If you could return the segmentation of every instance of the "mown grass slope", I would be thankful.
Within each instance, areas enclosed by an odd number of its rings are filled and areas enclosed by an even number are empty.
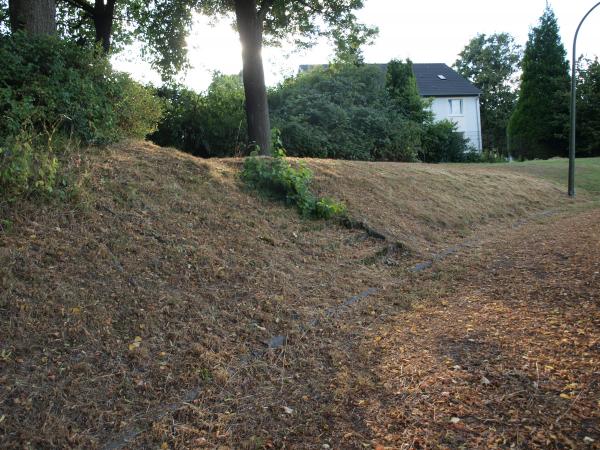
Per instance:
[[[561,187],[564,192],[566,190],[568,175],[568,159],[564,158],[555,158],[548,160],[540,160],[502,164],[497,165],[498,169],[505,170],[513,173],[524,174],[550,180],[556,183]],[[584,195],[592,195],[597,196],[600,192],[600,157],[594,158],[577,158],[575,166],[575,184],[576,190],[580,191]]]
[[[294,428],[276,404],[241,406],[238,402],[259,386],[272,386],[275,403],[287,377],[280,370],[281,355],[259,358],[274,335],[298,344],[284,358],[295,358],[326,372],[335,370],[335,358],[315,359],[317,347],[304,339],[307,324],[316,324],[332,307],[371,286],[390,287],[413,264],[444,247],[546,209],[561,207],[567,202],[556,185],[542,179],[481,166],[464,167],[309,160],[308,165],[315,171],[317,186],[322,193],[346,201],[350,215],[387,235],[387,242],[332,222],[303,220],[292,210],[246,190],[238,180],[239,160],[200,160],[182,153],[141,142],[131,142],[87,155],[80,166],[82,188],[78,200],[45,204],[26,201],[3,209],[3,223],[13,224],[0,232],[0,333],[1,351],[0,446],[4,448],[40,447],[99,447],[112,442],[115,449],[125,444],[126,437],[141,434],[140,447],[160,446],[166,430],[153,424],[167,414],[185,414],[195,429],[181,429],[174,444],[214,446],[225,441],[234,446],[252,439],[265,420],[289,439],[321,433],[324,410],[307,404],[302,430]],[[309,397],[316,387],[308,379],[294,395]],[[389,296],[390,302],[404,308],[411,298]],[[404,244],[410,251],[386,251],[396,241]],[[191,404],[185,411],[171,405]],[[258,415],[248,411],[265,406]],[[317,402],[326,409],[327,398]]]
[[[515,173],[493,165],[484,165],[376,163],[329,160],[309,160],[309,166],[316,172],[318,185],[323,193],[343,200],[348,206],[350,214],[367,222],[415,251],[423,253],[440,248],[469,235],[477,229],[489,225],[493,228],[533,212],[565,204],[566,197],[559,187],[545,179],[525,173]]]

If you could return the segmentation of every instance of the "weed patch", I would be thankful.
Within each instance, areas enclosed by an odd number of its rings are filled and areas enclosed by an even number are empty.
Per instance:
[[[344,204],[327,197],[318,197],[310,190],[310,184],[314,173],[300,161],[295,168],[287,161],[284,149],[277,149],[272,158],[258,156],[258,152],[253,152],[245,161],[241,175],[246,184],[252,188],[261,191],[274,198],[284,200],[287,204],[295,205],[302,216],[309,217],[327,219],[335,217],[342,217],[346,215],[346,208]]]

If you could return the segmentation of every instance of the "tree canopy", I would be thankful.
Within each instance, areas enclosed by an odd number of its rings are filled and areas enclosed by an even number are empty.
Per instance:
[[[360,58],[359,44],[366,42],[373,36],[374,30],[358,24],[354,11],[363,6],[363,0],[304,0],[300,1],[284,0],[199,0],[197,5],[202,13],[209,16],[219,16],[235,14],[235,25],[239,33],[242,44],[243,75],[246,103],[246,113],[250,145],[257,146],[263,154],[270,154],[271,138],[269,111],[261,52],[263,44],[276,45],[287,39],[293,40],[297,46],[304,47],[311,45],[317,37],[326,35],[333,36],[340,54],[351,55]]]
[[[140,44],[142,56],[167,79],[185,68],[187,64],[186,38],[191,28],[194,11],[198,11],[198,1],[178,0],[56,0],[56,31],[59,37],[86,47],[99,45],[105,53],[119,52],[134,41]],[[9,5],[21,5],[31,10],[35,9],[26,4],[29,0],[0,0],[0,33],[8,33],[10,29],[9,22]]]
[[[261,51],[264,44],[276,45],[287,39],[303,47],[311,45],[317,37],[329,35],[337,46],[339,58],[345,61],[361,62],[360,46],[374,37],[376,30],[358,23],[353,11],[363,6],[363,0],[151,0],[56,0],[57,30],[60,36],[83,45],[100,45],[105,53],[120,49],[134,40],[141,43],[142,55],[167,79],[187,65],[186,38],[190,30],[195,12],[213,17],[220,16],[231,17],[242,41],[243,79],[249,144],[260,148],[263,153],[270,154],[271,136],[268,105]],[[33,0],[0,0],[0,19],[4,19],[7,4],[23,5]]]
[[[507,147],[506,132],[508,121],[516,103],[517,95],[515,86],[517,81],[516,76],[519,68],[521,56],[519,46],[515,44],[513,37],[505,32],[490,35],[480,34],[471,39],[460,54],[454,65],[458,73],[467,78],[483,92],[480,97],[482,128],[483,148],[506,154]]]
[[[233,17],[232,14],[236,12],[236,5],[243,3],[249,4],[255,7],[257,23],[261,26],[265,45],[276,45],[291,37],[296,45],[304,47],[311,45],[316,37],[330,35],[333,29],[340,31],[354,29],[359,35],[371,29],[361,27],[356,28],[356,17],[352,12],[363,7],[364,0],[304,0],[300,1],[284,0],[264,0],[260,1],[246,0],[199,0],[197,4],[201,13],[210,16],[218,16]],[[239,23],[235,26],[239,29]]]
[[[87,0],[58,0],[57,15],[58,31],[61,36],[84,45],[100,44],[105,52],[122,50],[127,44],[131,44],[134,40],[140,43],[142,56],[158,70],[164,78],[168,78],[186,67],[187,57],[186,38],[191,28],[194,11],[197,5],[193,2],[178,0],[155,0],[151,1],[135,0],[111,0],[91,2]]]
[[[600,63],[597,57],[594,61],[587,60],[579,62],[580,67],[578,79],[577,94],[577,154],[581,156],[600,156]]]
[[[517,104],[508,124],[509,150],[514,156],[525,159],[548,158],[555,156],[566,156],[568,148],[568,129],[569,67],[566,57],[566,51],[560,39],[558,24],[553,12],[548,6],[541,17],[538,25],[531,30],[523,57],[521,84]]]

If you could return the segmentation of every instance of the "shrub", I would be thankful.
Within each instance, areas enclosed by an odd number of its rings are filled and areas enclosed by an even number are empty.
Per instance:
[[[116,128],[118,131],[118,137],[128,137],[132,138],[143,139],[150,133],[154,132],[157,128],[163,114],[164,108],[163,102],[156,97],[152,89],[134,81],[127,75],[123,73],[117,73],[114,77],[113,93],[114,103],[113,109],[116,115]]]
[[[3,200],[10,202],[25,194],[52,194],[57,176],[58,160],[54,153],[50,142],[41,142],[25,131],[16,136],[8,138],[0,146],[0,193]]]
[[[25,123],[30,124],[36,132],[41,132],[51,125],[60,124],[60,129],[86,144],[108,143],[123,137],[143,135],[152,130],[162,108],[150,91],[130,79],[127,75],[113,72],[107,59],[75,45],[50,36],[33,36],[17,33],[10,37],[0,38],[0,60],[4,62],[0,67],[0,113],[5,118],[0,125],[0,137],[17,135]]]
[[[456,124],[447,120],[426,124],[422,139],[422,146],[419,155],[419,159],[424,162],[458,162],[465,161],[466,155],[469,151],[468,142],[466,138],[457,129]]]
[[[283,143],[290,155],[361,160],[371,160],[378,159],[408,161],[415,160],[415,150],[418,146],[419,134],[414,132],[419,125],[412,118],[406,117],[404,110],[398,108],[398,103],[386,89],[386,73],[381,67],[370,65],[336,65],[326,68],[317,68],[287,80],[270,92],[271,117],[274,126],[281,129]]]
[[[2,153],[0,160],[0,193],[10,199],[28,193],[51,193],[56,180],[60,152],[71,147],[55,144],[61,141],[77,144],[104,144],[126,137],[142,137],[154,128],[161,111],[161,105],[150,90],[131,80],[127,75],[113,72],[107,59],[75,45],[50,36],[17,33],[11,36],[0,37],[0,117],[0,146]]]
[[[490,151],[486,151],[480,152],[475,150],[471,150],[466,152],[463,156],[462,162],[469,163],[499,163],[506,162],[508,159],[497,152]]]
[[[247,136],[244,106],[244,91],[239,75],[224,75],[216,73],[206,93],[198,94],[190,90],[179,86],[171,87],[164,87],[158,90],[158,95],[166,101],[166,112],[156,132],[148,136],[156,144],[164,146],[172,146],[181,150],[201,157],[224,156],[232,156],[239,153],[244,146]]]
[[[247,137],[246,117],[244,108],[245,96],[241,75],[224,75],[216,72],[204,98],[203,119],[205,139],[209,156],[225,156],[239,153],[244,150]]]
[[[155,131],[147,137],[158,145],[174,147],[197,156],[201,156],[206,154],[200,119],[199,109],[202,108],[202,97],[191,90],[179,87],[162,87],[157,90],[157,96],[165,101],[165,112]]]
[[[18,33],[11,37],[0,40],[0,60],[4,61],[0,68],[0,110],[2,115],[7,118],[0,126],[0,136],[15,136],[19,134],[24,124],[30,124],[37,131],[42,131],[50,124],[60,123],[85,142],[103,141],[114,131],[109,100],[102,90],[105,76],[109,70],[107,61],[103,60],[96,61],[91,54],[49,36],[30,36]]]
[[[328,198],[318,198],[311,192],[310,185],[313,175],[303,162],[299,162],[295,168],[285,158],[285,151],[275,145],[274,156],[271,158],[258,156],[258,152],[254,151],[245,161],[241,175],[242,179],[252,188],[266,193],[276,198],[284,200],[288,204],[295,205],[303,216],[328,219],[337,216],[345,216],[346,209],[343,204]],[[279,141],[278,132],[275,132],[275,140]]]

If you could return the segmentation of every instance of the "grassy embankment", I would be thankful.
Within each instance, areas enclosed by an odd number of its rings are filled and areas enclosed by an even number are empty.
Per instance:
[[[303,220],[294,211],[245,190],[238,178],[239,160],[198,160],[189,155],[134,141],[91,155],[81,166],[81,192],[78,202],[45,204],[25,201],[3,212],[11,228],[0,231],[0,308],[3,319],[0,329],[1,354],[0,447],[94,447],[133,430],[142,430],[140,446],[151,447],[170,440],[169,431],[156,422],[174,412],[194,427],[179,428],[175,444],[214,446],[224,441],[234,446],[253,438],[267,425],[274,439],[325,434],[330,399],[326,387],[307,380],[294,388],[294,396],[307,399],[302,431],[293,427],[281,404],[287,380],[304,378],[302,373],[286,373],[287,360],[302,361],[301,367],[334,376],[337,360],[331,349],[319,351],[319,331],[307,338],[306,324],[326,316],[326,310],[373,285],[384,290],[381,298],[400,308],[408,307],[415,293],[394,294],[410,266],[463,239],[494,232],[529,215],[570,204],[559,187],[551,181],[508,167],[372,163],[308,160],[321,193],[346,201],[350,215],[386,235],[387,242],[330,222]],[[285,335],[289,344],[285,353],[258,358],[270,336]],[[390,254],[384,250],[394,243],[403,244]],[[261,388],[274,394],[267,398]]]
[[[514,172],[546,179],[550,180],[558,184],[566,191],[568,175],[568,159],[562,158],[555,159],[523,162],[497,165],[498,168],[508,170]],[[575,177],[576,181],[576,190],[580,190],[584,193],[589,194],[596,195],[600,194],[600,157],[594,158],[578,158],[575,165],[576,169]]]

